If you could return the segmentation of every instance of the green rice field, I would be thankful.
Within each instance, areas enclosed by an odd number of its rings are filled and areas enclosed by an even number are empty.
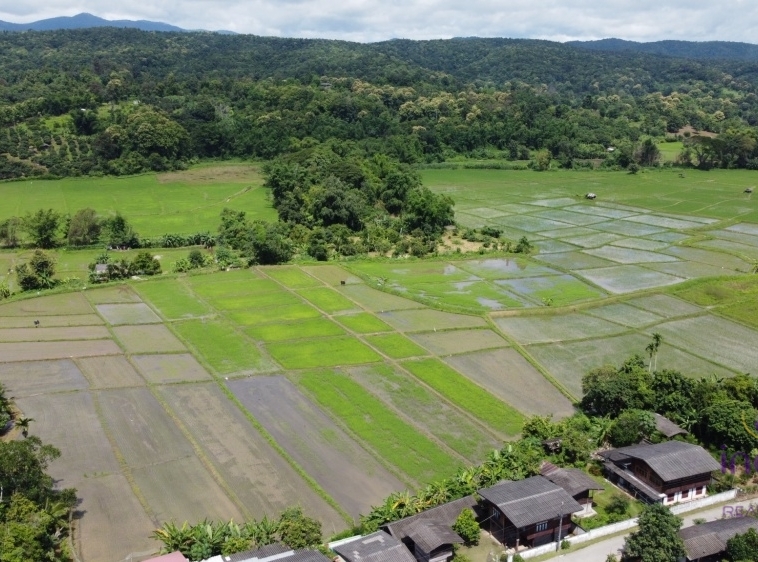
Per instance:
[[[525,236],[535,245],[531,255],[448,253],[427,259],[385,258],[168,275],[0,303],[0,376],[43,439],[64,450],[78,450],[82,438],[93,444],[86,457],[64,456],[51,465],[55,479],[80,490],[85,508],[80,530],[85,539],[122,533],[127,538],[82,554],[83,562],[126,559],[125,543],[154,548],[148,533],[155,518],[198,521],[206,515],[228,519],[273,515],[285,505],[299,504],[336,532],[394,491],[422,486],[482,460],[489,450],[518,435],[527,415],[569,416],[581,394],[581,375],[602,364],[619,364],[633,353],[643,354],[654,332],[663,336],[657,359],[658,368],[679,370],[694,377],[755,372],[758,355],[746,342],[758,341],[758,275],[752,272],[758,259],[758,208],[742,191],[756,181],[750,172],[716,170],[708,172],[662,170],[636,174],[562,171],[545,173],[495,170],[421,170],[427,186],[454,197],[459,225],[499,227],[510,241]],[[76,210],[85,190],[100,182],[90,205],[103,212],[136,210],[136,201],[146,201],[134,225],[157,234],[207,224],[211,231],[224,204],[248,212],[252,218],[274,218],[256,170],[234,164],[196,168],[185,174],[53,182],[41,189],[40,205]],[[56,253],[62,276],[85,277],[96,250]],[[28,252],[0,252],[0,276],[28,257]],[[155,250],[166,272],[188,249]],[[107,511],[113,497],[137,524],[122,530],[119,513]],[[65,432],[48,420],[47,412],[72,412]],[[171,497],[199,497],[212,513],[187,500],[172,504]],[[23,214],[31,203],[14,200],[10,214]],[[133,186],[134,203],[127,200],[125,185]],[[583,198],[589,190],[599,195],[594,202]]]

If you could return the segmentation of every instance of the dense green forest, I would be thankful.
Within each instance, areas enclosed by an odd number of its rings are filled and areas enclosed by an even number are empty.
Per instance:
[[[644,140],[672,138],[686,126],[719,135],[690,136],[680,162],[701,167],[758,167],[756,128],[758,121],[758,63],[740,60],[701,61],[631,52],[598,52],[547,41],[502,39],[398,40],[372,44],[195,33],[155,33],[124,29],[94,29],[0,34],[0,178],[94,174],[123,174],[183,167],[194,159],[234,157],[268,159],[323,144],[341,144],[344,152],[368,156],[381,152],[408,164],[437,162],[460,156],[528,160],[566,167],[597,165],[626,168],[631,164],[656,164],[638,149]]]

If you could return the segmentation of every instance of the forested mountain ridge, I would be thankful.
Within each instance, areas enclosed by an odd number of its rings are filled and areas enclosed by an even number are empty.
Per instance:
[[[673,57],[708,60],[758,61],[758,45],[740,42],[720,41],[707,41],[701,42],[669,40],[650,42],[640,42],[630,41],[614,38],[592,41],[570,41],[565,44],[589,50],[612,52],[618,52],[622,51],[664,55]]]
[[[45,31],[65,29],[74,29],[102,27],[133,28],[148,31],[184,31],[180,28],[166,23],[143,20],[107,20],[88,13],[81,13],[74,16],[64,16],[45,19],[27,23],[16,23],[0,21],[0,31]]]
[[[647,138],[662,139],[686,126],[721,134],[718,141],[702,141],[683,159],[704,166],[758,166],[755,127],[758,122],[758,63],[739,61],[700,61],[645,54],[593,52],[549,41],[475,38],[431,41],[394,40],[375,44],[198,33],[155,33],[129,29],[100,28],[0,35],[0,125],[0,179],[32,175],[117,174],[176,167],[192,158],[223,157],[268,158],[309,149],[321,143],[343,143],[342,152],[385,153],[407,163],[440,161],[458,155],[492,158],[530,159],[541,149],[562,166],[571,167],[590,159],[625,168],[633,161],[638,145]]]

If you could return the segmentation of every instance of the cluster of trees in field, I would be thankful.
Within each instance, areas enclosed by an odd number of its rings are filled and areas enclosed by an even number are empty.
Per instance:
[[[250,520],[241,525],[234,522],[212,522],[206,521],[190,526],[186,521],[181,527],[172,522],[167,522],[152,535],[163,544],[162,551],[168,553],[179,551],[190,560],[204,560],[214,556],[231,554],[265,546],[279,541],[294,549],[311,548],[324,550],[321,523],[317,520],[305,515],[300,507],[294,507],[284,510],[278,519]]]
[[[224,209],[217,239],[219,245],[238,251],[252,263],[273,264],[288,261],[298,249],[317,260],[326,261],[331,254],[346,256],[375,252],[385,254],[394,248],[395,252],[422,256],[434,251],[445,227],[454,223],[453,200],[446,196],[436,194],[422,186],[418,172],[379,153],[368,159],[355,153],[342,153],[340,145],[303,150],[286,158],[280,158],[265,167],[265,186],[270,188],[274,206],[279,213],[279,223],[247,220],[244,212]]]
[[[45,560],[53,562],[69,562],[71,558],[68,540],[70,530],[69,516],[76,503],[76,489],[55,490],[53,480],[46,472],[48,464],[60,456],[60,451],[51,445],[43,444],[37,436],[28,436],[29,418],[24,418],[13,412],[4,387],[0,384],[0,434],[5,433],[15,425],[22,428],[22,439],[0,440],[0,487],[2,494],[0,505],[0,562],[27,562],[31,560]]]
[[[0,244],[9,248],[19,247],[25,240],[33,247],[43,249],[51,249],[65,244],[72,247],[92,246],[96,244],[121,248],[131,248],[140,246],[139,236],[125,218],[119,212],[112,216],[100,217],[94,209],[86,208],[78,211],[72,216],[52,209],[40,209],[33,213],[28,213],[22,217],[12,217],[0,222]]]
[[[396,41],[367,45],[329,41],[194,34],[157,34],[104,28],[100,29],[2,35],[0,46],[7,55],[0,63],[3,84],[0,100],[0,179],[35,175],[122,174],[179,168],[195,158],[247,157],[269,159],[324,143],[343,143],[367,154],[384,153],[407,163],[438,162],[460,155],[481,158],[531,159],[541,150],[563,167],[574,167],[601,160],[611,167],[624,165],[607,147],[625,144],[635,147],[647,138],[661,139],[687,126],[728,135],[718,146],[694,144],[695,157],[683,158],[684,165],[757,167],[758,74],[755,62],[687,61],[642,54],[589,52],[565,45],[540,41],[481,39],[437,41]],[[696,153],[701,149],[709,154],[702,160]]]

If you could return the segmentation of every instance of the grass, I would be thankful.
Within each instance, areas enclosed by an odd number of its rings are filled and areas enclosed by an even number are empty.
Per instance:
[[[465,410],[495,430],[508,435],[515,435],[520,432],[524,419],[523,415],[485,390],[437,359],[425,359],[417,361],[407,361],[402,364],[415,376],[430,386],[451,402]]]
[[[366,341],[388,356],[394,359],[401,359],[411,357],[430,355],[427,351],[407,338],[399,334],[380,334],[365,337]]]
[[[311,318],[292,323],[277,323],[255,326],[245,329],[245,333],[256,339],[261,340],[267,343],[298,339],[324,337],[344,335],[345,333],[342,328],[327,318]]]
[[[320,288],[304,289],[297,291],[299,295],[311,302],[315,306],[329,314],[340,311],[356,309],[357,305],[333,289],[324,287],[318,287]]]
[[[216,320],[208,321],[190,320],[171,324],[173,329],[185,340],[196,349],[200,356],[219,374],[229,374],[242,371],[256,371],[271,370],[273,364],[260,351],[256,346],[226,323]]]
[[[704,279],[689,283],[685,286],[678,287],[671,292],[679,297],[698,305],[714,307],[718,312],[728,317],[758,328],[758,275],[735,278],[721,279]]]
[[[336,316],[334,319],[349,329],[362,334],[368,333],[392,331],[393,329],[387,324],[372,314],[366,313],[359,313],[355,314]]]
[[[268,349],[272,356],[286,369],[300,369],[369,363],[382,360],[379,355],[361,342],[349,336],[344,337],[322,338],[292,342],[272,343],[268,345]]]
[[[211,275],[205,275],[187,278],[188,283],[197,294],[211,300],[239,296],[246,296],[257,295],[269,292],[281,292],[281,287],[273,281],[256,277],[254,272],[250,270],[241,270],[230,272],[221,272]]]
[[[288,288],[295,289],[299,288],[316,287],[322,286],[321,281],[310,276],[297,267],[291,266],[279,267],[266,268],[266,274]]]
[[[214,306],[222,310],[233,310],[233,311],[271,307],[277,307],[285,305],[303,305],[302,301],[290,293],[285,291],[280,290],[278,291],[272,291],[226,297],[215,297],[211,299]]]
[[[233,311],[228,314],[231,319],[238,324],[248,326],[272,322],[284,322],[319,317],[320,313],[311,306],[304,304],[290,304],[292,305],[274,306],[256,309],[242,309]]]
[[[553,171],[539,174],[531,171],[457,169],[428,169],[421,172],[423,183],[434,191],[452,196],[459,210],[481,208],[484,200],[489,208],[512,203],[521,204],[537,198],[574,198],[577,204],[593,205],[584,201],[583,195],[590,191],[596,193],[600,202],[611,202],[643,207],[657,211],[723,219],[736,219],[758,223],[758,207],[745,204],[746,197],[742,192],[747,187],[756,185],[755,175],[746,170],[712,170],[707,172],[673,169],[649,170],[634,175],[622,172],[590,171]]]
[[[134,287],[140,295],[154,305],[162,314],[166,318],[172,320],[203,316],[212,312],[207,306],[198,300],[186,286],[175,280],[160,280],[137,284]]]
[[[77,210],[90,207],[105,217],[120,211],[142,237],[151,237],[169,233],[215,232],[218,228],[220,211],[227,205],[246,213],[249,219],[276,220],[276,212],[267,198],[258,167],[250,164],[224,164],[214,163],[199,166],[188,171],[163,174],[148,174],[130,177],[68,178],[57,180],[36,180],[5,183],[3,187],[4,204],[0,210],[0,221],[12,216],[22,216],[27,213],[49,208],[73,215]]]
[[[497,446],[499,440],[488,434],[476,424],[412,376],[385,364],[375,364],[350,369],[349,374],[352,380],[357,381],[368,391],[401,412],[412,412],[414,425],[431,434],[464,457],[474,462],[479,462],[491,450]]]
[[[403,420],[383,403],[345,375],[333,372],[313,372],[304,374],[297,378],[297,383],[311,394],[321,406],[344,422],[348,429],[369,445],[384,460],[400,469],[418,482],[428,482],[453,474],[460,465],[441,449],[438,444]]]

